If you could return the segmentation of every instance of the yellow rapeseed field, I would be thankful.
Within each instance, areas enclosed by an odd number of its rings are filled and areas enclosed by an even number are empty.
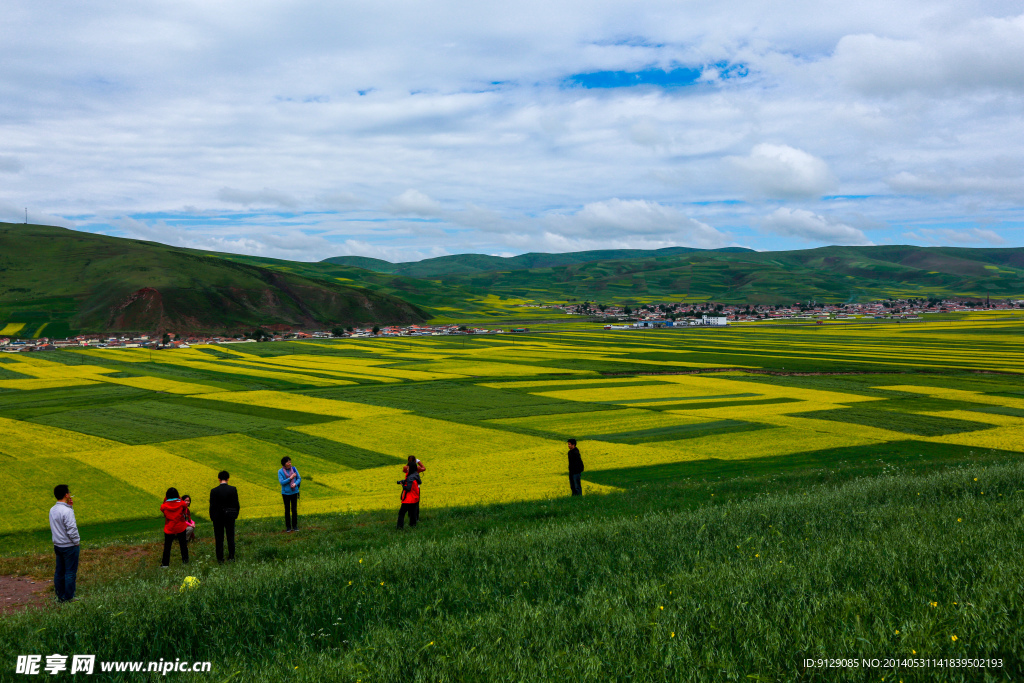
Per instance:
[[[208,491],[217,485],[217,474],[222,467],[216,462],[201,464],[189,459],[174,455],[155,445],[123,446],[96,451],[82,451],[68,454],[73,458],[147,493],[156,498],[156,510],[168,487],[175,487],[183,495],[188,494],[198,501],[200,512],[204,498],[208,501]],[[280,489],[274,477],[268,477],[269,481],[254,482],[233,474],[230,483],[238,488],[240,500],[245,501],[241,517],[254,517],[260,516],[250,509],[252,506],[280,504]],[[125,510],[125,515],[140,516],[134,511]]]
[[[566,437],[599,434],[612,434],[680,425],[710,422],[713,418],[684,415],[672,412],[660,412],[636,409],[615,410],[560,414],[515,418],[495,419],[488,422],[516,426],[548,432]]]
[[[54,483],[71,483],[82,504],[80,523],[154,517],[162,493],[171,485],[196,497],[200,508],[220,469],[229,469],[243,499],[243,517],[278,516],[280,503],[276,474],[281,456],[289,455],[306,478],[301,508],[307,513],[397,507],[400,464],[358,469],[363,450],[400,460],[412,454],[427,463],[423,492],[424,506],[469,505],[563,496],[567,494],[565,437],[578,437],[588,473],[710,459],[729,460],[776,457],[825,449],[911,440],[1018,451],[1024,439],[1024,418],[979,411],[984,405],[1024,410],[1024,401],[982,376],[963,385],[917,386],[911,374],[888,386],[884,376],[846,394],[847,379],[775,380],[738,373],[603,375],[630,367],[637,373],[677,372],[689,367],[754,368],[760,362],[810,361],[889,368],[1002,369],[1024,373],[1024,349],[1009,335],[978,336],[1010,324],[978,321],[936,335],[921,327],[827,327],[799,334],[785,328],[647,334],[570,331],[554,335],[325,341],[308,344],[315,353],[303,354],[298,344],[275,356],[276,346],[214,346],[153,352],[143,349],[75,349],[72,364],[48,360],[47,354],[14,354],[1,365],[23,379],[0,379],[0,459],[7,458],[5,500],[0,500],[0,532],[41,525]],[[871,427],[872,403],[910,396],[958,402],[954,410],[921,410],[923,428],[943,429],[941,420],[968,421],[991,428],[930,437],[895,431],[901,413],[888,412]],[[225,433],[216,420],[195,418],[197,404],[249,415],[223,421],[244,433]],[[802,415],[852,408],[864,424]],[[180,437],[146,445],[128,445],[147,440],[146,420],[153,420],[154,432]],[[293,386],[293,390],[231,390],[238,386]],[[640,436],[640,445],[601,440],[616,436]],[[71,415],[62,419],[60,400],[66,388]],[[144,400],[112,384],[149,390]],[[86,426],[96,437],[48,424]],[[979,352],[984,343],[1005,346],[997,355]],[[495,472],[509,473],[515,485],[496,484]],[[314,448],[319,458],[273,443]],[[585,482],[588,495],[616,489]],[[146,406],[117,405],[121,401],[147,400]],[[266,433],[259,425],[260,415],[269,415]],[[699,431],[696,426],[710,423],[719,431]],[[105,397],[92,407],[89,396]]]
[[[55,455],[66,455],[81,451],[88,451],[119,446],[118,442],[51,426],[0,417],[0,453],[10,456],[19,461],[30,461],[38,457],[47,457]]]
[[[204,395],[199,398],[272,408],[297,411],[342,418],[356,418],[378,416],[390,416],[401,415],[407,411],[365,404],[311,397],[299,394],[262,390],[243,392],[228,392]]]

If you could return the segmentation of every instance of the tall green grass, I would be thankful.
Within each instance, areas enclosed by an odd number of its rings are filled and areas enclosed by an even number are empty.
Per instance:
[[[1017,680],[1024,676],[1024,464],[968,465],[929,475],[902,473],[779,494],[769,492],[738,501],[684,508],[677,505],[671,485],[604,496],[426,513],[420,528],[400,535],[381,523],[344,532],[345,516],[325,519],[298,536],[264,535],[243,538],[239,564],[220,568],[208,562],[208,548],[190,568],[160,572],[145,562],[68,607],[20,614],[0,621],[0,649],[8,653],[90,653],[107,660],[210,659],[215,671],[199,680],[277,681],[826,680]],[[927,669],[886,671],[803,669],[804,657],[888,657],[1002,657],[1002,670]],[[186,573],[202,579],[198,589],[180,594],[177,589]]]

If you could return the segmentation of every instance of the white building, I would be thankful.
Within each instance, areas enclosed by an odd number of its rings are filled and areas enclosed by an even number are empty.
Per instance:
[[[691,320],[689,325],[704,326],[724,326],[728,325],[728,320],[726,316],[715,316],[711,317],[704,315],[698,320]]]

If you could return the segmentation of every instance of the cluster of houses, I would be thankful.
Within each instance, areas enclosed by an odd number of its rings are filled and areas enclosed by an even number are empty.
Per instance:
[[[641,304],[635,307],[604,305],[590,302],[572,303],[556,306],[568,314],[603,317],[606,329],[642,329],[691,326],[718,327],[741,321],[879,319],[920,320],[925,314],[985,310],[1024,309],[1024,300],[988,300],[893,299],[866,303],[828,304],[803,302],[790,305],[747,305],[704,303]],[[200,344],[223,344],[310,339],[429,336],[469,334],[499,334],[528,332],[528,328],[492,329],[474,328],[456,324],[424,325],[334,328],[330,331],[304,331],[279,324],[247,335],[224,336],[204,335],[81,335],[65,339],[14,339],[0,336],[0,351],[10,353],[84,347],[115,348],[177,348]]]
[[[568,303],[559,307],[567,314],[603,317],[609,322],[633,321],[623,325],[609,324],[605,329],[629,329],[655,327],[704,326],[722,326],[732,322],[767,320],[905,319],[915,320],[928,313],[939,313],[1024,308],[1024,300],[981,301],[977,300],[901,299],[865,303],[825,304],[814,302],[801,302],[790,305],[746,305],[706,303],[698,304],[681,302],[664,304],[642,304],[635,307],[595,304],[590,302]]]
[[[0,351],[10,353],[51,350],[63,348],[185,348],[197,344],[219,344],[254,343],[258,340],[252,337],[259,336],[261,341],[286,341],[314,339],[429,336],[472,334],[506,334],[505,329],[484,329],[457,325],[364,327],[307,332],[302,330],[291,330],[287,326],[277,325],[273,330],[257,335],[218,336],[214,335],[167,335],[167,339],[160,335],[143,334],[114,336],[94,334],[77,336],[59,340],[50,338],[22,339],[0,338]],[[508,333],[529,332],[527,328],[509,328]]]
[[[659,318],[646,318],[624,325],[609,324],[604,326],[605,330],[622,329],[643,329],[690,326],[719,327],[728,325],[728,316],[710,316],[704,315],[699,318],[685,318],[676,320]]]

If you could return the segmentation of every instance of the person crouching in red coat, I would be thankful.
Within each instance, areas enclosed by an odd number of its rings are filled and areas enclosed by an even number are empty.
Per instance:
[[[421,478],[418,471],[417,462],[415,456],[409,456],[408,463],[404,471],[406,476],[396,483],[402,485],[401,502],[397,525],[398,530],[403,529],[405,516],[408,512],[410,527],[415,527],[418,523]]]
[[[189,560],[186,537],[188,504],[180,498],[177,489],[172,487],[166,491],[165,499],[160,508],[165,518],[164,533],[164,547],[161,567],[169,567],[171,547],[174,540],[178,539],[183,564],[188,564]]]

